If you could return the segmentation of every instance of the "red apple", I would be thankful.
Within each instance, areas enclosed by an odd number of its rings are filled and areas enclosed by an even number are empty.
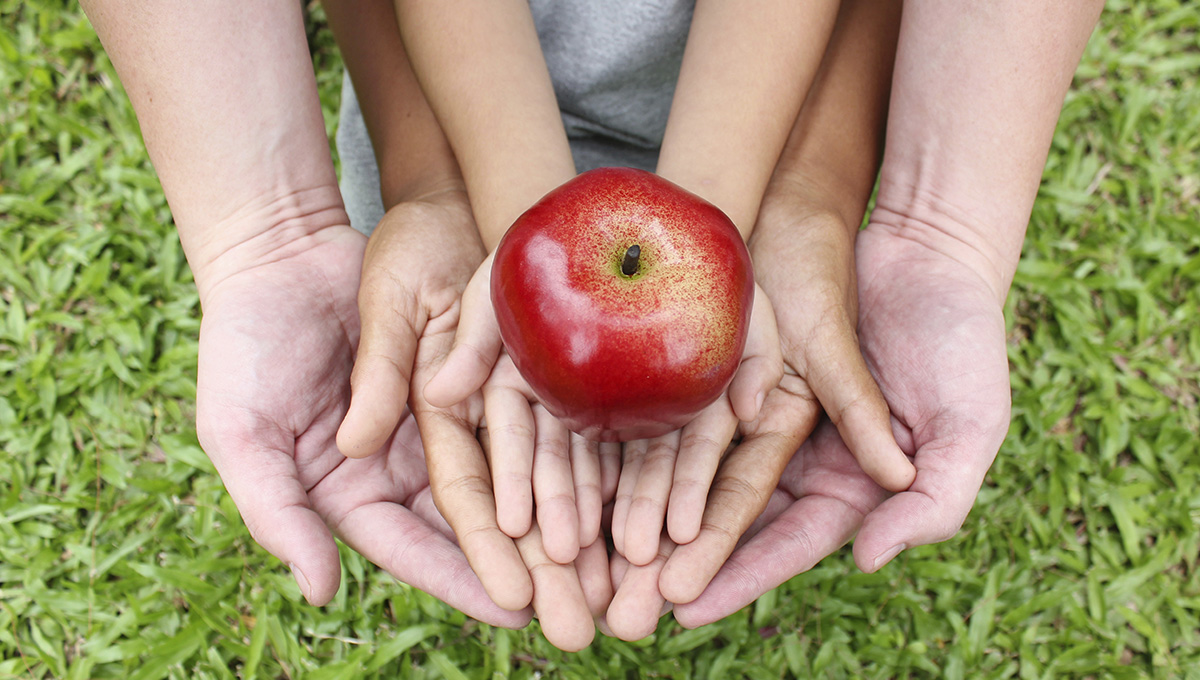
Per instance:
[[[594,441],[624,441],[661,435],[680,427],[724,392],[741,361],[753,298],[753,274],[748,252],[734,224],[715,206],[655,174],[628,168],[602,168],[581,174],[554,190],[518,218],[497,246],[491,277],[491,294],[503,342],[516,366],[543,405],[572,430]]]

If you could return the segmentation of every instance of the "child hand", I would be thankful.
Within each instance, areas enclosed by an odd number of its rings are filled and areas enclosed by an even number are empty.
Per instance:
[[[771,304],[763,289],[756,287],[749,331],[741,365],[727,392],[681,429],[657,438],[626,443],[613,513],[612,531],[615,548],[631,563],[639,566],[648,564],[658,553],[664,518],[672,542],[682,544],[694,540],[698,534],[709,491],[720,462],[738,431],[739,422],[755,422],[768,394],[777,386],[783,371],[778,334]]]
[[[787,369],[805,381],[865,472],[878,484],[891,492],[905,491],[914,480],[915,468],[894,440],[889,408],[860,350],[856,330],[858,323],[858,294],[854,271],[854,242],[858,231],[833,210],[822,209],[820,201],[801,186],[778,182],[767,194],[751,246],[763,287],[775,302]]]
[[[471,479],[488,480],[487,462],[475,439],[483,414],[481,398],[450,411],[432,408],[420,398],[420,388],[409,391],[409,384],[423,385],[447,353],[458,319],[460,294],[485,254],[462,188],[452,188],[402,203],[388,211],[367,245],[358,299],[362,330],[351,380],[352,401],[338,433],[338,447],[351,458],[370,457],[389,443],[409,401],[421,432],[433,501],[454,533],[490,598],[505,609],[518,610],[528,605],[532,596],[531,580],[515,544],[496,527],[494,503],[472,492]]]
[[[358,300],[362,329],[351,380],[352,402],[338,433],[338,447],[346,457],[359,458],[372,455],[386,443],[406,410],[418,343],[427,336],[430,322],[456,311],[458,300],[471,274],[486,254],[476,232],[465,192],[454,187],[399,204],[389,210],[370,237],[365,253]]]
[[[613,443],[599,444],[573,434],[540,404],[503,349],[490,298],[491,256],[481,264],[462,295],[462,313],[452,353],[425,389],[424,396],[433,405],[450,407],[478,392],[482,393],[486,423],[490,466],[498,524],[505,533],[515,539],[529,533],[535,510],[547,556],[560,564],[572,563],[580,548],[594,543],[600,532],[601,508],[615,493],[619,446]]]

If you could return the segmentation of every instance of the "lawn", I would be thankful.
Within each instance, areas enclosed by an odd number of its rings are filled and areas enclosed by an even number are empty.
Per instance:
[[[636,644],[601,638],[579,655],[555,651],[535,628],[514,632],[479,624],[395,580],[345,549],[343,585],[332,605],[319,609],[305,605],[286,568],[253,543],[197,442],[192,420],[200,306],[160,188],[142,147],[134,115],[90,25],[73,2],[0,0],[0,523],[0,678],[436,678],[1125,677],[1200,678],[1200,72],[1200,13],[1189,0],[1111,1],[1079,68],[1058,128],[1007,310],[1014,407],[1010,434],[962,531],[950,542],[910,551],[873,576],[861,574],[845,549],[719,624],[687,632],[666,618],[655,635]],[[330,130],[335,128],[340,68],[329,36],[314,19],[313,44]]]

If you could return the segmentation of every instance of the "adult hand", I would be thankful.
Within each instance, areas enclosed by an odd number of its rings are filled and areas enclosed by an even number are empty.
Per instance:
[[[993,284],[942,250],[929,247],[917,228],[906,230],[875,223],[859,235],[856,250],[860,300],[859,341],[890,409],[898,444],[913,460],[917,474],[909,490],[890,496],[864,473],[832,426],[825,425],[799,451],[785,471],[760,530],[735,552],[699,599],[675,608],[675,616],[688,627],[717,620],[812,566],[856,535],[853,555],[859,568],[873,573],[902,550],[951,538],[962,524],[1009,426],[1010,396],[1004,322]]]
[[[254,539],[291,567],[303,595],[314,604],[328,603],[338,588],[340,573],[337,549],[329,526],[351,547],[402,580],[479,619],[503,626],[521,626],[529,619],[529,613],[505,611],[491,602],[432,504],[419,438],[410,418],[383,445],[382,454],[361,460],[345,459],[335,445],[335,433],[350,401],[349,379],[360,328],[355,304],[365,239],[347,227],[329,227],[244,262],[220,262],[224,277],[204,287],[197,398],[197,431]]]

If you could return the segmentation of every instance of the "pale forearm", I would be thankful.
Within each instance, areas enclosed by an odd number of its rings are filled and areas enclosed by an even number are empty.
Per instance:
[[[963,262],[986,280],[1000,302],[1010,285],[1062,102],[1081,54],[1103,6],[1100,1],[1057,3],[1023,0],[977,3],[913,0],[905,4],[880,189],[872,221]]]
[[[401,202],[444,189],[461,186],[462,178],[453,152],[417,81],[407,57],[390,0],[324,0],[326,14],[355,89],[379,168],[382,197],[385,209]]]
[[[522,0],[499,0],[481,3],[454,1],[431,3],[420,0],[397,0],[395,6],[406,50],[423,89],[459,161],[482,238],[490,251],[514,219],[550,190],[576,174],[569,147],[528,4]]]
[[[775,0],[748,4],[729,0],[702,0],[697,3],[658,166],[658,173],[716,204],[728,214],[746,238],[751,231],[765,187],[819,65],[837,13],[837,3],[826,0],[810,3]]]
[[[334,172],[298,4],[287,0],[207,3],[203,5],[156,2],[129,3],[86,0],[82,3],[109,53],[136,110],[148,150],[164,188],[201,293],[229,272],[224,270],[287,249],[330,226],[347,224]]]

